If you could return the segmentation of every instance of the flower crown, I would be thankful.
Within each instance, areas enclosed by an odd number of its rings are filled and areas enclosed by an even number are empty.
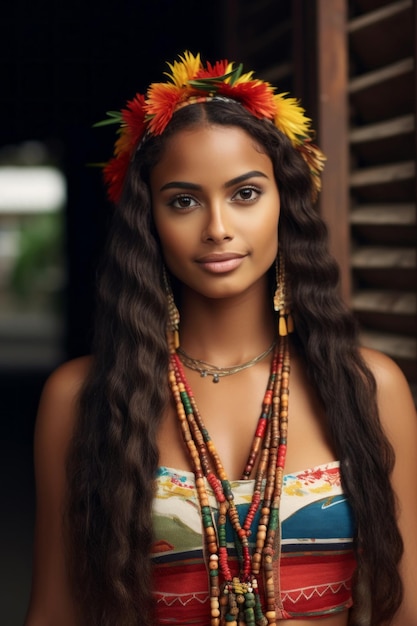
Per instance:
[[[199,53],[195,56],[186,50],[179,60],[168,64],[171,72],[164,72],[170,81],[163,83],[152,83],[147,90],[146,96],[138,93],[126,105],[121,111],[108,111],[106,120],[96,123],[95,127],[113,124],[119,124],[118,135],[114,149],[114,156],[104,167],[104,179],[108,189],[108,196],[111,201],[119,202],[128,167],[139,143],[146,133],[153,135],[161,135],[177,110],[183,106],[217,97],[228,99],[238,102],[255,117],[269,120],[289,138],[294,148],[299,151],[309,167],[313,186],[313,202],[316,198],[321,188],[320,174],[324,166],[325,157],[318,147],[311,142],[313,132],[310,128],[311,120],[304,115],[304,110],[296,99],[287,97],[288,93],[274,94],[275,89],[267,82],[253,78],[253,72],[244,73],[242,64],[236,66],[226,60],[202,64]]]

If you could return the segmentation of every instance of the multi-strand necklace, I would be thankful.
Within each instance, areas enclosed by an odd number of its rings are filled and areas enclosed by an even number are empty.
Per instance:
[[[272,358],[271,369],[259,419],[249,455],[241,478],[248,480],[257,462],[252,499],[245,520],[240,521],[231,485],[215,447],[203,422],[190,387],[186,379],[179,355],[175,352],[171,354],[169,380],[184,440],[190,455],[202,517],[208,561],[210,587],[211,626],[235,626],[242,624],[253,626],[275,625],[278,618],[286,616],[276,610],[276,596],[280,593],[275,587],[273,564],[279,550],[280,539],[279,508],[287,443],[288,401],[290,363],[288,337],[280,337]],[[232,575],[226,539],[226,522],[228,518],[234,531],[236,553],[239,561],[239,575]],[[206,482],[210,485],[218,505],[218,516],[216,525],[210,505]],[[259,509],[260,513],[253,552],[249,544],[252,523]],[[260,579],[263,584],[264,593],[261,599]]]

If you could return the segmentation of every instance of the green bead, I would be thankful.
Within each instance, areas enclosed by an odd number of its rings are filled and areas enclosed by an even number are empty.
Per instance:
[[[188,398],[189,397],[185,397],[183,401],[184,407],[186,409],[186,413],[188,414],[192,414],[192,406]]]
[[[213,521],[212,519],[211,510],[209,506],[204,506],[201,508],[201,512],[203,523],[203,524],[205,528],[214,526],[213,525]]]
[[[278,526],[279,520],[279,511],[276,509],[272,509],[270,516],[269,528],[275,531]]]
[[[264,616],[262,612],[262,607],[260,601],[259,595],[257,593],[256,598],[255,607],[255,611],[256,621],[258,622],[263,619],[265,619]]]
[[[233,500],[233,494],[230,483],[228,480],[225,479],[221,481],[223,489],[225,496],[228,500]]]

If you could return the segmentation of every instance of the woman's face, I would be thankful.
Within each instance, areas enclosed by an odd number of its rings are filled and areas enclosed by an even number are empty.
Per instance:
[[[186,287],[209,298],[223,298],[241,294],[266,277],[266,273],[273,263],[277,253],[280,200],[270,158],[262,152],[252,137],[239,127],[205,126],[181,131],[168,140],[161,160],[152,171],[150,180],[154,219],[167,267]]]

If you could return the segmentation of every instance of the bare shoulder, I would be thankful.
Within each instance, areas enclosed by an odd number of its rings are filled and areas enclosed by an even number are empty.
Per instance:
[[[44,387],[41,400],[45,399],[52,401],[59,401],[60,399],[67,401],[77,396],[86,379],[91,367],[92,357],[88,356],[84,356],[66,362],[53,371],[47,380]]]
[[[70,428],[73,426],[76,418],[77,405],[80,392],[85,382],[91,367],[92,358],[88,356],[71,360],[59,366],[48,378],[43,388],[40,400],[37,421],[37,429],[46,422],[50,422],[60,428],[66,425]]]
[[[377,399],[381,422],[394,446],[405,444],[411,440],[414,445],[417,438],[417,414],[416,409],[409,385],[401,369],[390,357],[380,352],[369,349],[363,349],[362,354],[367,364],[375,376],[377,387]]]
[[[367,364],[373,372],[378,382],[389,383],[391,382],[395,384],[399,378],[403,378],[404,377],[401,370],[395,362],[387,355],[379,351],[370,348],[362,347],[361,352],[364,359]]]
[[[379,402],[382,403],[381,409],[383,409],[385,403],[403,403],[407,406],[414,406],[410,388],[404,374],[398,365],[387,355],[375,350],[367,348],[361,348],[363,358],[373,373],[376,380]]]
[[[75,429],[79,414],[78,407],[79,396],[91,366],[91,357],[82,357],[67,362],[57,368],[48,378],[43,388],[39,404],[35,425],[34,448],[35,471],[37,480],[37,492],[40,493],[49,485],[60,491],[64,488],[63,471],[67,451]]]

